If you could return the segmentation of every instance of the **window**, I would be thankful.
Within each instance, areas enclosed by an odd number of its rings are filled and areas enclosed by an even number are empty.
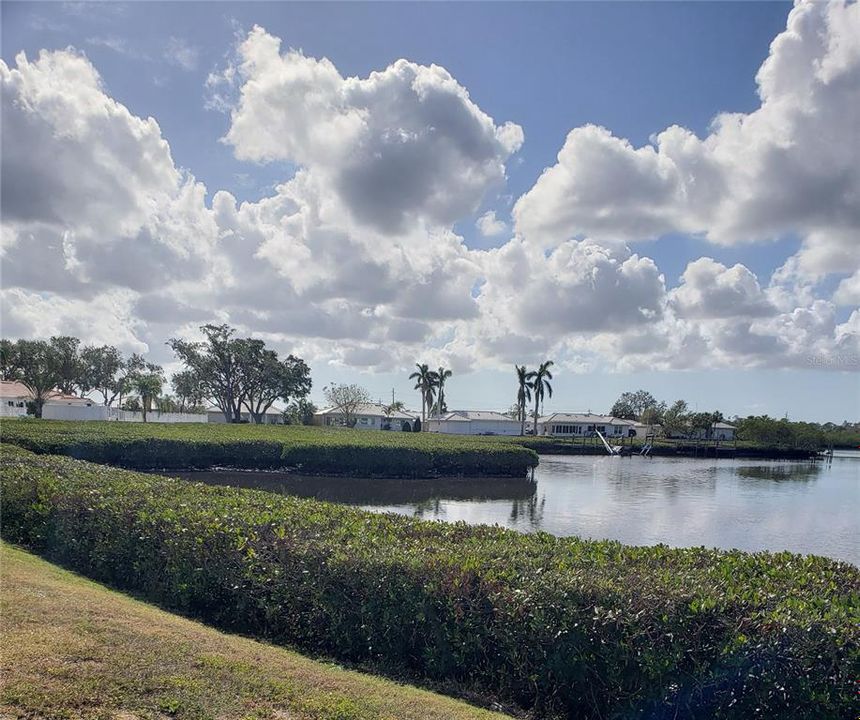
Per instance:
[[[363,425],[367,425],[369,420],[367,417],[362,417],[360,418],[359,419],[359,424]]]
[[[7,404],[9,405],[7,406],[13,407],[15,406],[14,401],[9,400]]]

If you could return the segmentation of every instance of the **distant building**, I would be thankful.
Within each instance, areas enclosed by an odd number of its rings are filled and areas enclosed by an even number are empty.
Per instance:
[[[33,394],[24,384],[16,381],[0,381],[0,417],[25,417],[28,413],[28,403],[33,402]],[[58,391],[54,391],[49,394],[43,407],[43,416],[51,417],[52,412],[48,410],[49,406],[80,408],[93,408],[96,404],[92,399],[64,394]],[[58,414],[75,413],[68,410],[56,410]],[[81,415],[87,415],[87,411],[82,411]]]
[[[692,431],[685,436],[686,439],[703,440],[735,440],[736,427],[724,422],[718,422],[706,429],[700,428]]]
[[[448,434],[469,435],[520,435],[521,425],[519,421],[497,412],[491,411],[474,411],[460,410],[446,413],[439,417],[432,417],[427,420],[428,431]]]
[[[594,437],[598,431],[606,438],[613,438],[632,437],[636,436],[635,422],[610,416],[587,413],[555,413],[538,419],[538,435],[575,438],[580,437]]]
[[[387,414],[385,405],[378,403],[365,403],[358,406],[355,412],[356,428],[361,429],[391,430],[395,431],[412,430],[417,416],[413,413],[395,410]],[[340,407],[330,407],[314,414],[313,419],[313,425],[333,427],[342,427],[346,426],[346,419]]]
[[[273,425],[285,423],[284,410],[276,406],[272,406],[264,414],[263,424]],[[204,422],[215,424],[228,424],[224,414],[219,408],[212,406],[207,408]],[[253,424],[254,420],[250,413],[245,409],[240,416],[242,422]]]

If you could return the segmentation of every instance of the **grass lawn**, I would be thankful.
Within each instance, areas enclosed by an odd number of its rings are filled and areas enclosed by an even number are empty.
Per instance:
[[[111,718],[115,720],[136,720],[140,718],[253,718],[349,720],[411,718],[426,720],[500,719],[506,716],[474,708],[452,699],[305,658],[293,652],[237,636],[224,634],[117,593],[4,543],[0,545],[0,597],[2,603],[2,684],[0,688],[0,718]]]

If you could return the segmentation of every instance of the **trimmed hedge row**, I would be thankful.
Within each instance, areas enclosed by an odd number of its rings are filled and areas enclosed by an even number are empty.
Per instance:
[[[496,527],[430,522],[251,490],[211,486],[130,472],[3,446],[0,481],[3,497],[2,537],[93,577],[216,625],[397,674],[443,682],[532,709],[536,715],[587,718],[845,718],[857,716],[858,635],[860,572],[852,565],[813,556],[656,547],[641,548],[538,534],[524,535]]]
[[[461,475],[512,476],[521,477],[538,464],[537,453],[512,444],[487,444],[468,438],[422,434],[338,429],[298,426],[272,426],[53,421],[4,420],[0,429],[3,440],[39,453],[61,454],[84,460],[135,469],[202,469],[216,467],[265,470],[289,467],[308,473],[419,477]]]

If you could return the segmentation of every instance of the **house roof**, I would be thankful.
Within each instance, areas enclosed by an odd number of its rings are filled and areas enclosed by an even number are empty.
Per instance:
[[[723,422],[714,423],[714,428],[731,429],[737,429],[733,425]]]
[[[412,413],[396,410],[388,414],[384,411],[387,406],[379,403],[366,403],[356,406],[355,416],[378,417],[400,420],[414,420],[417,415]],[[333,406],[320,411],[315,414],[321,416],[328,415],[342,415],[341,407]]]
[[[479,421],[494,421],[507,422],[519,424],[519,421],[513,419],[501,413],[493,411],[456,410],[447,413],[440,418],[431,417],[429,420],[440,420],[448,422],[470,422],[474,420]]]
[[[589,413],[553,413],[553,414],[539,418],[538,423],[545,423],[596,424],[632,426],[636,424],[634,421],[622,419],[607,415],[601,415]]]
[[[33,394],[22,382],[4,380],[0,382],[0,398],[10,398],[30,400],[33,398]],[[91,402],[88,398],[72,395],[65,394],[57,391],[52,391],[48,396],[48,401],[65,402],[70,402],[74,401],[83,402]]]

